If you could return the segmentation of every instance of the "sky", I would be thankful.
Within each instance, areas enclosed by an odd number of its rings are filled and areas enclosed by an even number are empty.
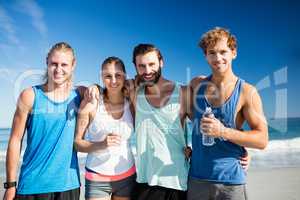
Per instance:
[[[203,33],[217,26],[228,28],[238,39],[238,56],[233,62],[233,69],[234,73],[251,84],[256,86],[262,98],[265,114],[269,118],[300,117],[299,101],[300,97],[300,87],[297,79],[300,74],[300,42],[298,34],[300,30],[300,1],[288,0],[255,0],[251,1],[227,0],[210,1],[190,0],[162,0],[140,1],[114,0],[110,1],[98,0],[72,0],[66,1],[60,0],[42,1],[24,0],[20,1],[8,0],[0,0],[0,127],[10,127],[18,95],[25,88],[42,83],[42,76],[46,69],[45,59],[48,51],[53,44],[62,41],[68,42],[75,50],[77,62],[75,73],[75,85],[102,84],[99,75],[100,64],[107,56],[119,56],[125,63],[129,78],[133,77],[136,72],[132,60],[133,47],[140,43],[152,43],[160,49],[164,58],[163,76],[171,80],[186,84],[196,75],[210,75],[210,69],[201,50],[198,46],[199,39]]]

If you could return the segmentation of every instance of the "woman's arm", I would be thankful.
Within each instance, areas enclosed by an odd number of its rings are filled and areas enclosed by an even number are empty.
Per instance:
[[[84,98],[81,103],[80,106],[77,118],[75,137],[74,145],[77,150],[81,152],[87,152],[87,153],[107,148],[108,146],[112,146],[119,145],[120,143],[120,137],[119,135],[111,134],[108,135],[105,140],[97,142],[93,142],[85,140],[84,137],[90,123],[94,117],[96,113],[98,102],[98,101],[95,96],[92,99],[88,98]]]
[[[32,88],[28,88],[23,91],[20,95],[17,103],[17,107],[14,115],[11,134],[9,140],[6,158],[6,182],[15,182],[17,177],[17,171],[21,150],[21,145],[23,136],[25,131],[27,118],[31,111],[34,100],[34,93]],[[16,187],[12,187],[6,190],[4,199],[13,199],[15,195],[16,191]]]

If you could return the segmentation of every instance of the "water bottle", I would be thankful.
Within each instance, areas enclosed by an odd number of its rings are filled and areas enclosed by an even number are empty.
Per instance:
[[[214,142],[214,137],[213,137],[206,135],[201,129],[202,135],[202,144],[205,146],[210,146],[214,145],[215,141]],[[211,108],[210,107],[206,107],[206,109],[204,113],[203,114],[204,117],[214,117],[214,115]]]

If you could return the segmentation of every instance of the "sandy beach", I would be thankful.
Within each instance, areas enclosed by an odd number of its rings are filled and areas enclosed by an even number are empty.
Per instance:
[[[264,169],[250,169],[248,173],[248,183],[247,187],[249,200],[300,200],[300,167],[294,168],[286,168]]]
[[[248,174],[248,183],[247,187],[248,191],[248,199],[251,200],[300,200],[300,167],[290,168],[261,169],[254,169],[250,167]],[[0,196],[2,200],[4,193],[3,184],[0,190]],[[83,191],[82,189],[81,195],[83,200]],[[3,178],[1,178],[1,183],[3,183]]]

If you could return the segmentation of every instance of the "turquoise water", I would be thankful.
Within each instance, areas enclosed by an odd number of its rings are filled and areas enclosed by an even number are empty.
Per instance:
[[[300,166],[300,118],[291,118],[287,119],[268,120],[269,126],[269,144],[266,150],[261,151],[255,150],[249,150],[252,157],[251,167],[255,168],[256,167],[270,168],[271,167],[287,167]],[[8,140],[9,139],[10,129],[0,129],[0,176],[4,177],[5,171],[5,158]],[[82,166],[84,164],[85,154],[79,154],[79,159]],[[24,144],[22,149],[24,150],[26,141],[26,137],[24,137]]]

